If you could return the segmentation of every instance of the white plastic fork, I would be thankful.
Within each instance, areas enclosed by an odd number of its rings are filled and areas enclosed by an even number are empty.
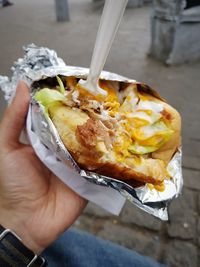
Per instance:
[[[94,95],[101,95],[106,96],[107,92],[99,87],[98,80],[99,82],[99,77],[104,66],[111,47],[122,17],[128,0],[106,0],[103,11],[97,35],[94,49],[91,62],[89,74],[86,80],[80,80],[79,85],[89,92]]]

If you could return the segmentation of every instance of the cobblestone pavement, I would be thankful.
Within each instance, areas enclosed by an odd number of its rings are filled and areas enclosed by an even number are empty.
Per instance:
[[[169,206],[170,221],[166,223],[158,220],[127,203],[119,217],[113,216],[90,203],[83,214],[77,221],[74,226],[85,230],[154,258],[173,267],[200,267],[200,154],[200,103],[200,63],[187,64],[180,66],[168,67],[147,57],[150,40],[150,26],[149,19],[151,11],[149,5],[142,8],[126,10],[124,18],[106,64],[105,69],[145,82],[153,87],[174,106],[180,111],[183,119],[183,161],[184,187],[182,195]],[[34,43],[55,49],[66,62],[73,65],[89,66],[90,59],[97,28],[101,12],[101,5],[88,0],[69,0],[71,20],[69,23],[56,24],[53,1],[39,0],[31,1],[17,0],[14,6],[0,10],[0,73],[9,74],[10,67],[14,61],[23,54],[21,47],[25,44]],[[5,105],[1,94],[0,113]]]

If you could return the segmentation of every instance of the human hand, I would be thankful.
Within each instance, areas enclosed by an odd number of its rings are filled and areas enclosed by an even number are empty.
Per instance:
[[[61,181],[38,159],[31,146],[19,143],[19,137],[24,125],[29,104],[29,95],[27,86],[21,81],[17,87],[16,94],[11,104],[6,110],[0,125],[0,217],[0,224],[6,228],[12,229],[19,235],[26,246],[37,254],[39,254],[73,223],[80,214],[86,205],[86,201],[74,192]]]

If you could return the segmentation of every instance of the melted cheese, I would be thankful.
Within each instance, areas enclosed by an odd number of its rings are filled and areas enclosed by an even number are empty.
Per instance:
[[[164,110],[162,109],[164,109],[162,104],[151,101],[145,100],[140,100],[139,104],[137,106],[137,110],[150,110],[156,112],[154,113],[158,113],[160,112]]]
[[[130,91],[128,95],[126,97],[124,101],[120,107],[119,111],[122,113],[127,113],[125,112],[131,113],[135,111],[136,105],[138,101],[139,100],[137,95],[135,91]]]
[[[152,124],[160,119],[163,116],[159,113],[155,113],[150,110],[139,110],[132,113],[126,115],[126,116],[133,125],[136,128],[150,124]]]
[[[138,129],[134,129],[132,133],[133,137],[138,140],[145,140],[150,138],[154,136],[163,136],[174,133],[165,125],[165,123],[161,121],[150,125],[144,126]]]
[[[138,93],[136,85],[130,85],[119,96],[116,91],[112,86],[112,83],[108,84],[104,81],[100,81],[99,86],[107,92],[107,97],[103,99],[101,98],[95,97],[81,87],[77,88],[81,97],[85,97],[88,101],[95,100],[104,106],[100,113],[106,118],[113,117],[119,121],[118,128],[115,135],[112,148],[109,152],[116,161],[135,168],[135,170],[141,173],[147,173],[153,177],[157,177],[160,181],[164,180],[167,176],[165,163],[161,160],[149,158],[150,153],[154,152],[164,144],[170,138],[173,133],[164,122],[162,113],[163,109],[163,105],[149,100],[148,95],[144,94]],[[163,183],[154,186],[150,184],[148,186],[160,191],[164,191],[165,185]],[[108,152],[104,144],[98,142],[97,148],[104,153]]]
[[[92,100],[96,100],[101,102],[106,98],[103,95],[99,94],[95,95],[91,93],[82,86],[79,83],[78,85],[77,83],[76,88],[79,92],[79,98],[81,99]]]
[[[130,156],[128,149],[132,142],[131,138],[124,132],[119,131],[117,135],[113,144],[113,150],[114,150],[117,161],[122,162],[124,161],[126,157]]]
[[[147,185],[150,190],[156,189],[158,191],[163,192],[165,189],[165,185],[162,181],[162,183],[157,185],[150,184],[148,183]]]
[[[73,76],[68,77],[66,78],[66,82],[67,88],[71,89],[69,90],[74,90],[76,86],[77,82],[77,79]]]

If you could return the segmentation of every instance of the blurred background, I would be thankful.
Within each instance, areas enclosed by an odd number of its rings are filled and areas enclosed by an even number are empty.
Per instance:
[[[83,214],[76,222],[74,227],[85,230],[151,257],[172,267],[200,267],[200,116],[200,0],[187,1],[183,0],[130,0],[104,69],[129,77],[148,84],[155,89],[173,106],[182,114],[182,128],[184,189],[182,195],[170,205],[169,210],[170,222],[162,222],[127,203],[119,217],[113,216],[94,205],[90,203]],[[64,61],[70,65],[89,67],[93,48],[104,1],[100,0],[58,0],[55,6],[55,1],[43,0],[28,1],[24,0],[13,0],[14,6],[0,8],[0,75],[11,76],[11,67],[14,61],[23,56],[22,46],[30,43],[34,43],[39,46],[45,46],[55,50]],[[0,95],[0,118],[2,115],[5,105],[2,92]]]

